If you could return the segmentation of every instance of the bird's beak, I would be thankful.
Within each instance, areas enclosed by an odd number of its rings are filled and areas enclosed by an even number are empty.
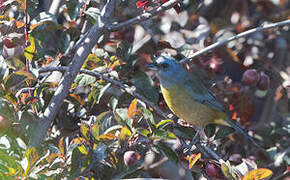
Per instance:
[[[155,63],[150,63],[146,65],[146,67],[152,70],[157,71],[158,69],[158,65]]]

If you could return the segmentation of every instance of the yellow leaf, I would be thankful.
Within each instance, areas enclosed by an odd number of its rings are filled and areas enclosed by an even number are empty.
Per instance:
[[[78,146],[79,151],[83,154],[86,155],[88,155],[88,151],[84,145],[79,145],[81,146]]]
[[[23,26],[26,24],[20,21],[16,21],[16,27],[19,28],[23,27]]]
[[[15,169],[11,167],[7,167],[9,172],[6,173],[6,176],[10,177],[8,176],[12,176],[16,175],[16,170]]]
[[[128,111],[128,115],[131,120],[135,114],[137,110],[137,99],[135,98],[131,103],[129,106]]]
[[[199,154],[193,154],[187,157],[186,156],[186,160],[190,161],[189,162],[189,168],[191,169],[201,157],[201,153],[197,153]]]
[[[83,106],[85,105],[85,101],[78,95],[74,94],[70,94],[70,98],[71,97],[77,101],[77,102]]]
[[[11,18],[5,15],[0,15],[0,24],[6,21],[12,21],[16,19],[12,18]]]
[[[34,75],[33,74],[26,71],[20,70],[13,73],[16,75],[26,76],[26,80],[35,80],[36,79]]]
[[[103,134],[98,137],[97,140],[106,141],[111,140],[116,138],[116,136],[115,135],[111,133],[106,133],[108,134]]]
[[[59,143],[58,147],[59,145],[59,149],[62,155],[64,155],[65,154],[64,149],[64,137],[62,137],[59,142]]]
[[[16,107],[17,105],[17,99],[15,99],[15,98],[11,92],[7,92],[5,95],[5,98],[10,102]]]
[[[30,36],[28,37],[30,44],[29,46],[25,48],[24,53],[24,55],[28,60],[32,61],[33,58],[35,53],[36,49],[35,41],[33,36]]]
[[[249,172],[243,177],[243,180],[261,180],[268,179],[272,176],[273,172],[271,170],[264,168],[259,168],[261,169],[256,169]]]
[[[131,132],[125,125],[121,130],[121,132],[119,136],[119,137],[121,140],[125,140],[126,138],[131,136],[132,133]]]
[[[83,144],[85,141],[85,139],[81,137],[76,137],[78,138],[75,138],[72,140],[72,144]]]
[[[60,156],[60,155],[56,153],[53,153],[51,154],[47,157],[45,158],[49,164],[50,163],[53,162],[51,161],[58,157]]]

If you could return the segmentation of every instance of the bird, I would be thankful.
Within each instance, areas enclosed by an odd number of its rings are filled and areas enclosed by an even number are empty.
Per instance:
[[[226,122],[222,125],[229,125],[241,133],[245,136],[256,145],[257,145],[251,136],[250,136],[239,126],[236,123],[229,119],[223,106],[204,84],[200,78],[196,76],[192,76],[178,61],[171,57],[163,56],[159,56],[154,59],[153,63],[147,64],[147,67],[155,72],[159,80],[162,94],[167,105],[172,112],[174,114],[185,121],[195,126],[199,132],[204,129],[205,126],[211,123],[216,123],[221,124],[221,122]]]

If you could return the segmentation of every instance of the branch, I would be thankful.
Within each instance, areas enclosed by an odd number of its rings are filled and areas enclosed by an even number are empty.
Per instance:
[[[183,0],[171,0],[163,4],[159,7],[148,12],[144,12],[144,13],[136,17],[120,23],[111,24],[106,26],[106,29],[109,31],[116,31],[122,28],[135,24],[142,22],[151,18],[154,16],[171,8],[178,3],[179,3]]]
[[[148,106],[154,109],[156,113],[163,117],[164,119],[168,118],[168,115],[161,110],[160,108],[153,104],[140,94],[136,92],[135,88],[133,88],[129,86],[111,78],[107,76],[95,71],[91,71],[83,69],[81,69],[80,72],[86,74],[99,78],[101,78],[106,81],[109,82],[114,85],[117,86],[125,91],[129,94],[139,99],[145,103]],[[66,67],[46,67],[39,69],[39,73],[54,71],[58,71],[65,72],[69,69]]]
[[[191,56],[188,58],[184,58],[179,62],[181,63],[185,63],[189,61],[193,58],[205,53],[212,50],[216,48],[224,45],[232,41],[240,38],[245,37],[256,32],[258,32],[273,28],[290,24],[290,19],[283,21],[280,22],[263,25],[259,27],[251,29],[247,31],[241,33],[222,41],[217,42],[201,50],[196,52]]]
[[[86,58],[89,54],[94,45],[96,44],[98,39],[102,36],[105,30],[104,26],[109,23],[110,18],[118,0],[111,0],[103,7],[102,14],[98,23],[96,23],[88,33],[85,39],[81,42],[79,47],[77,48],[71,64],[70,65],[68,71],[65,72],[63,79],[58,87],[47,108],[46,108],[42,118],[40,118],[38,122],[38,126],[30,140],[29,145],[31,146],[38,147],[43,140],[51,123],[55,117],[69,91],[70,88],[75,78],[84,62]]]
[[[59,7],[61,6],[62,0],[53,0],[51,5],[49,9],[49,13],[54,14],[52,15],[57,15],[58,13]]]

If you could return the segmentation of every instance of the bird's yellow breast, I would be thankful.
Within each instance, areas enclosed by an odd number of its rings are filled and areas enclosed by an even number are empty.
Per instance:
[[[196,126],[201,126],[203,127],[209,123],[211,123],[215,121],[218,117],[219,116],[217,111],[196,101],[195,102],[194,96],[192,92],[188,91],[186,87],[182,85],[178,85],[174,86],[170,86],[169,88],[165,88],[161,86],[161,90],[164,98],[168,106],[172,112],[180,118]]]

